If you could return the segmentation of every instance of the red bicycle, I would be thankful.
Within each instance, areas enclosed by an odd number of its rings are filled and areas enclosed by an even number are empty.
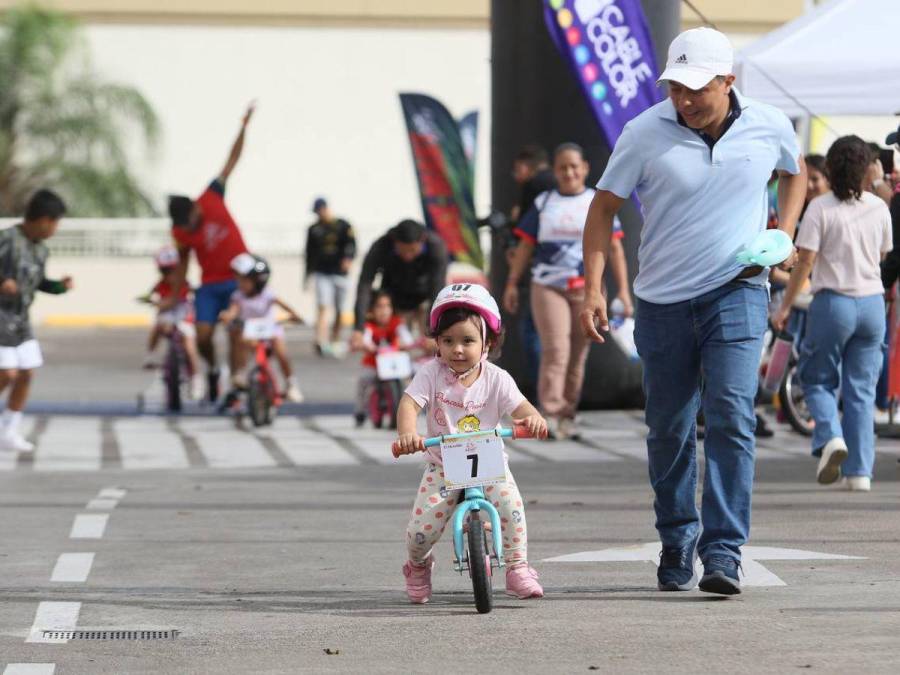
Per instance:
[[[248,319],[243,322],[243,338],[254,345],[254,364],[248,375],[247,384],[247,411],[254,425],[258,427],[271,424],[278,409],[283,403],[285,396],[279,385],[271,364],[273,343],[278,323],[265,319]]]

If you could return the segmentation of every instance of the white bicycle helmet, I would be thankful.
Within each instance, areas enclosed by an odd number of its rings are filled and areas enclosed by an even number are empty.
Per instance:
[[[478,284],[466,283],[458,283],[446,286],[439,293],[431,309],[429,325],[432,334],[436,331],[441,315],[448,309],[461,307],[475,311],[480,315],[489,329],[496,334],[500,333],[502,322],[498,304],[485,287]]]
[[[176,267],[181,259],[178,252],[173,246],[167,245],[160,249],[155,256],[155,262],[158,268],[163,269],[168,269]]]

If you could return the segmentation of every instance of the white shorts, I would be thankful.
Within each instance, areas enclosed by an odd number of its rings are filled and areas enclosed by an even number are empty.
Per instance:
[[[34,339],[30,339],[15,347],[0,346],[0,369],[9,370],[15,369],[22,370],[31,370],[39,367],[43,365],[43,359],[41,350],[38,342]]]
[[[314,273],[313,277],[315,285],[316,302],[318,307],[322,307],[335,308],[340,313],[344,311],[346,300],[348,284],[348,277],[341,275],[333,275],[318,273]]]

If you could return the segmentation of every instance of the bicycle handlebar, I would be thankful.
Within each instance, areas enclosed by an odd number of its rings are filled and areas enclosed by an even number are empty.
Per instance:
[[[442,442],[456,440],[468,437],[477,436],[483,436],[492,432],[472,432],[466,433],[450,434],[427,438],[422,441],[421,446],[415,452],[423,451],[429,447],[439,446]],[[511,428],[504,427],[493,430],[494,434],[502,438],[525,439],[535,438],[526,427],[522,425],[516,425]],[[412,454],[402,452],[396,440],[392,445],[392,453],[395,458],[399,458],[400,454]]]

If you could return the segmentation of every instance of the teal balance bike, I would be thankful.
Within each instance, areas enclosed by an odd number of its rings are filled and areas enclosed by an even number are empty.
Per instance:
[[[489,613],[492,609],[492,569],[504,568],[501,521],[496,508],[485,496],[483,485],[496,484],[505,481],[506,469],[500,438],[533,438],[526,428],[517,426],[513,428],[500,428],[484,432],[451,434],[425,439],[420,449],[441,446],[447,490],[462,490],[463,494],[453,514],[452,527],[455,558],[454,567],[461,574],[468,572],[472,582],[477,613]],[[402,454],[395,442],[392,449],[395,458]]]

